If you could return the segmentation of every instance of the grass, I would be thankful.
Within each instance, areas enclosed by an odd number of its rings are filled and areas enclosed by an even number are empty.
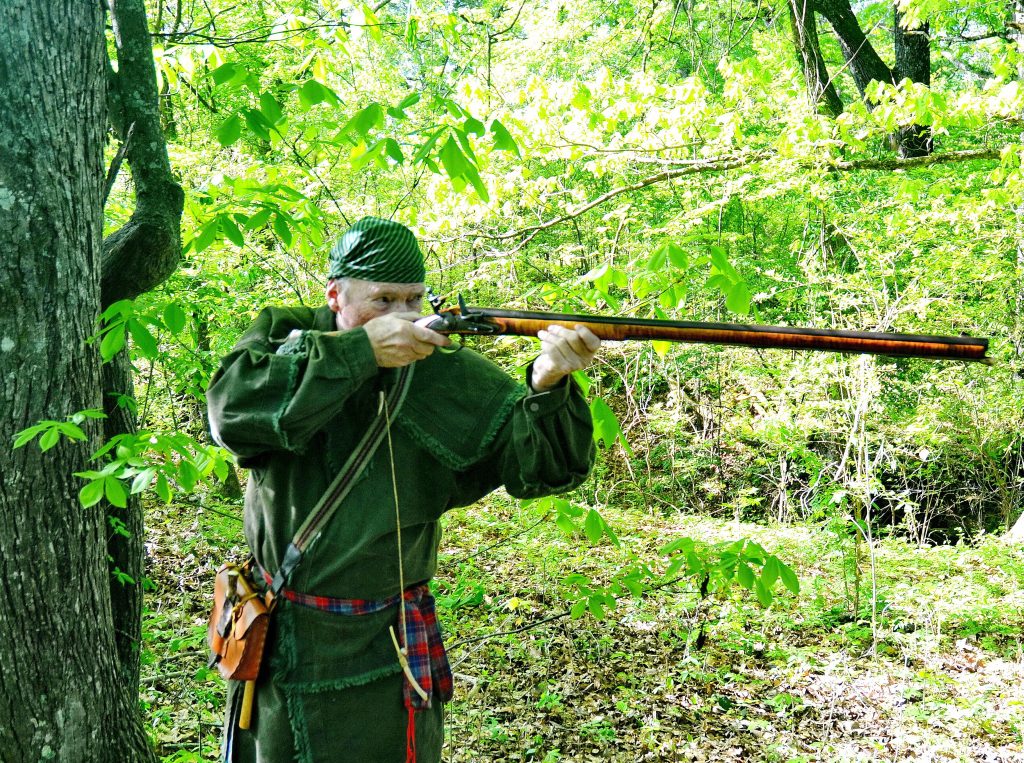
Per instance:
[[[920,760],[1024,762],[1024,552],[988,536],[969,546],[920,548],[890,537],[875,543],[876,594],[872,626],[871,581],[865,573],[861,612],[854,614],[844,571],[849,566],[850,542],[824,527],[811,525],[763,526],[633,509],[600,508],[623,544],[590,543],[581,532],[570,537],[536,510],[496,495],[485,505],[448,514],[436,589],[457,682],[457,696],[448,713],[446,761],[830,761]],[[223,690],[217,675],[206,669],[202,637],[212,573],[226,555],[242,549],[238,507],[189,505],[155,508],[150,511],[150,576],[156,585],[146,613],[143,694],[154,741],[166,761],[215,760]],[[656,560],[658,547],[682,535],[712,541],[749,537],[793,566],[803,584],[799,596],[782,593],[765,609],[745,591],[703,602],[691,586],[680,584],[620,600],[605,620],[560,616],[568,609],[566,575],[579,572],[604,583],[631,557]],[[695,645],[700,621],[705,621],[706,644]]]

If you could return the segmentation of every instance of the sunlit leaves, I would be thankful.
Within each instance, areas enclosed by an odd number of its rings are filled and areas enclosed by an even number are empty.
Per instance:
[[[519,146],[505,127],[501,122],[496,119],[491,122],[490,131],[493,136],[494,144],[494,149],[498,151],[509,151],[515,154],[517,158],[522,158]]]
[[[242,122],[238,115],[234,114],[229,117],[221,123],[216,132],[217,138],[221,145],[226,147],[231,145],[237,141],[241,136],[242,132]]]

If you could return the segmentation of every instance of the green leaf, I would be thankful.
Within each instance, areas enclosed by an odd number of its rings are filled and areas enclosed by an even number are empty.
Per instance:
[[[245,114],[245,120],[246,124],[252,133],[262,140],[266,141],[270,141],[270,132],[272,125],[261,111],[254,109],[248,109]]]
[[[420,92],[414,92],[407,96],[398,104],[398,108],[404,111],[412,106],[418,104],[422,96]]]
[[[222,482],[228,478],[230,466],[227,461],[221,459],[217,459],[214,464],[213,471],[218,480]]]
[[[83,441],[87,439],[85,434],[81,428],[74,424],[69,422],[60,422],[55,425],[55,428],[62,434],[74,441]]]
[[[716,245],[709,247],[710,259],[715,268],[727,276],[732,281],[736,281],[741,280],[739,274],[728,260],[725,249]]]
[[[488,203],[490,199],[487,189],[474,165],[468,163],[465,175],[470,181],[481,200]]]
[[[241,135],[242,129],[240,117],[236,114],[229,117],[220,124],[216,130],[216,136],[218,141],[222,146],[226,147],[235,143]]]
[[[333,94],[326,86],[315,80],[309,80],[299,88],[298,93],[300,103],[307,108],[321,103],[328,99]]]
[[[148,468],[136,475],[132,483],[130,490],[131,494],[137,494],[149,487],[156,475],[156,470],[153,468]]]
[[[46,428],[46,425],[37,425],[27,428],[18,433],[14,441],[13,448],[16,449],[22,447],[33,439],[42,431]]]
[[[172,492],[166,477],[164,474],[160,474],[156,482],[155,491],[160,498],[166,503],[169,504],[172,497]]]
[[[271,217],[272,211],[270,208],[264,207],[251,216],[245,223],[245,228],[248,230],[256,230],[265,226]]]
[[[383,38],[380,23],[372,8],[367,4],[362,4],[362,10],[366,31],[375,42],[380,43]]]
[[[564,533],[571,536],[576,534],[577,530],[577,526],[568,515],[560,513],[556,518],[555,521],[556,526]]]
[[[591,596],[588,600],[588,606],[591,613],[597,620],[603,620],[606,614],[604,608],[604,603],[602,598],[597,596]]]
[[[179,471],[178,478],[179,483],[184,491],[191,492],[194,488],[200,478],[200,473],[191,462],[182,460],[179,464],[178,471]]]
[[[39,447],[43,452],[47,451],[56,445],[59,440],[60,431],[55,427],[50,427],[40,436]]]
[[[734,284],[731,289],[727,292],[725,302],[727,308],[736,313],[742,315],[748,315],[750,310],[751,295],[749,290],[745,283],[741,281]]]
[[[372,161],[379,157],[384,148],[384,141],[377,141],[361,153],[355,154],[351,160],[352,168],[357,171],[363,168]]]
[[[117,301],[104,310],[100,317],[103,322],[110,322],[116,316],[124,317],[134,312],[134,301],[126,299]]]
[[[260,95],[260,111],[270,125],[275,125],[281,122],[283,118],[283,113],[279,102],[269,93],[265,92]]]
[[[103,497],[105,479],[97,479],[86,484],[79,492],[79,498],[80,502],[84,508],[88,508],[99,502]]]
[[[754,584],[755,578],[754,573],[750,566],[743,562],[740,562],[736,569],[736,581],[745,589],[750,590]]]
[[[221,230],[232,243],[239,247],[244,246],[244,236],[234,221],[226,214],[219,216]]]
[[[127,496],[124,488],[120,480],[114,477],[108,477],[103,480],[104,488],[104,492],[108,502],[112,505],[121,508],[125,508],[127,503]]]
[[[518,145],[511,135],[501,122],[495,119],[491,122],[490,131],[494,137],[493,140],[494,150],[501,151],[512,151],[518,158],[522,158]]]
[[[400,146],[397,141],[392,138],[388,138],[383,142],[384,146],[384,152],[398,164],[403,164],[405,159]]]
[[[414,164],[417,163],[424,162],[438,140],[444,131],[443,129],[439,129],[420,147],[414,155],[412,160]]]
[[[382,123],[383,117],[383,113],[380,105],[374,102],[356,113],[342,129],[343,134],[355,130],[365,138],[373,128]]]
[[[611,447],[617,440],[631,456],[632,452],[623,434],[618,420],[614,413],[605,401],[597,396],[590,405],[594,428],[593,437],[595,442],[603,443],[605,447]]]
[[[185,328],[187,317],[183,309],[176,303],[168,303],[163,310],[163,321],[168,330],[175,334],[179,333]]]
[[[600,541],[604,533],[605,522],[599,513],[592,508],[588,513],[584,525],[584,531],[590,542],[595,544]]]
[[[409,14],[405,34],[405,41],[408,46],[412,48],[416,47],[418,43],[417,36],[417,31],[418,23],[417,18]]]
[[[482,138],[485,135],[486,129],[483,123],[472,117],[468,117],[463,124],[463,132],[466,134],[472,134]]]
[[[215,85],[222,85],[231,80],[236,76],[238,69],[238,64],[231,62],[221,65],[210,73]]]
[[[784,586],[794,594],[798,594],[800,590],[800,583],[794,571],[787,565],[779,560],[778,564],[779,568],[779,576]]]
[[[588,604],[587,599],[581,599],[573,604],[570,610],[570,615],[571,619],[576,620],[580,618],[586,612]]]
[[[192,249],[197,254],[203,251],[211,245],[218,235],[220,227],[220,218],[215,218],[202,226],[192,242]]]
[[[287,220],[283,214],[278,214],[274,216],[273,229],[283,242],[285,247],[289,247],[293,241],[292,233]]]
[[[468,116],[459,104],[452,100],[447,98],[444,98],[440,100],[448,112],[451,116],[457,119],[461,119],[465,116]]]
[[[773,600],[773,595],[771,591],[763,585],[762,580],[758,579],[754,585],[754,591],[759,602],[766,607],[770,606]]]
[[[469,167],[469,163],[458,146],[455,140],[450,136],[440,151],[439,156],[446,172],[452,180],[464,177]]]
[[[104,362],[109,362],[124,346],[126,337],[125,332],[125,323],[119,323],[110,328],[104,336],[100,346],[100,353]]]
[[[761,574],[761,581],[770,591],[774,586],[779,577],[779,562],[777,558],[773,556],[768,556],[764,563]]]
[[[139,321],[133,318],[127,322],[127,327],[136,348],[143,357],[150,359],[155,359],[159,353],[158,344],[156,339],[146,326]]]

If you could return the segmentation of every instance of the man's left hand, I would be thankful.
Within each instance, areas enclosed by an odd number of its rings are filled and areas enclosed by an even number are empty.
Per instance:
[[[584,326],[578,325],[573,329],[553,324],[546,330],[539,331],[537,335],[541,341],[542,353],[534,362],[531,379],[531,386],[534,391],[541,392],[549,390],[557,385],[568,375],[591,365],[601,344],[601,340]]]

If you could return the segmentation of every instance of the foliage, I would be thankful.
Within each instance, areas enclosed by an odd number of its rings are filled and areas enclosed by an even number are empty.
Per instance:
[[[204,479],[236,476],[206,435],[202,396],[217,363],[264,303],[321,304],[326,250],[347,224],[368,213],[410,224],[424,243],[431,286],[444,295],[465,294],[469,303],[654,317],[992,337],[993,367],[655,343],[605,347],[601,363],[576,378],[589,397],[601,456],[595,479],[580,495],[535,501],[520,510],[544,518],[544,544],[574,543],[609,561],[595,570],[582,558],[563,560],[548,608],[563,602],[571,616],[621,614],[678,588],[703,603],[691,630],[714,623],[717,609],[770,620],[792,607],[774,600],[780,583],[802,602],[799,616],[847,645],[885,647],[889,613],[874,589],[885,578],[889,535],[923,545],[967,541],[1012,524],[1024,505],[1024,369],[1024,210],[1022,54],[1010,5],[978,1],[899,0],[906,27],[930,25],[932,85],[874,82],[862,100],[834,40],[822,37],[823,52],[846,107],[836,119],[820,115],[808,104],[784,4],[550,2],[295,2],[151,6],[166,134],[186,192],[183,268],[158,291],[108,308],[93,340],[104,359],[128,344],[137,373],[135,398],[118,401],[139,411],[143,431],[93,448],[96,468],[84,473],[83,504],[148,490],[175,507],[198,485],[197,501],[210,498]],[[807,587],[825,585],[794,563],[795,573],[744,531],[711,541],[689,532],[652,542],[613,517],[619,509],[663,523],[686,513],[743,521],[807,522],[822,532],[819,551],[839,561],[828,572],[843,592],[809,611]],[[471,612],[496,594],[483,565],[469,559],[438,585],[439,599],[454,612]],[[899,163],[891,151],[890,134],[915,123],[931,128],[936,152],[927,162]],[[46,448],[81,437],[75,418],[41,423],[18,436]],[[520,340],[476,340],[473,346],[510,368],[525,365],[534,349]],[[855,3],[858,20],[872,40],[891,33],[892,3]],[[126,221],[130,188],[120,182],[105,209],[108,230]],[[802,703],[790,685],[770,697],[771,712],[796,719]],[[615,746],[614,730],[597,717],[581,734],[598,747]],[[708,713],[741,714],[745,700],[724,691]],[[554,759],[570,753],[527,740],[524,757]],[[508,733],[499,717],[478,720],[499,749]],[[540,711],[558,708],[551,687]]]

